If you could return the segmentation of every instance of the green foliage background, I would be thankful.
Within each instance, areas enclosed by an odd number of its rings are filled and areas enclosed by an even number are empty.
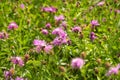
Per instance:
[[[116,2],[118,3],[113,2],[116,0],[106,0],[104,5],[103,6],[99,6],[95,5],[101,0],[64,0],[50,0],[0,0],[0,31],[5,31],[9,34],[9,38],[5,40],[0,40],[0,80],[5,80],[4,76],[3,74],[4,70],[9,70],[13,65],[15,69],[15,73],[14,77],[19,76],[26,78],[28,78],[28,80],[111,80],[109,79],[115,80],[119,80],[120,78],[120,74],[107,77],[105,75],[108,70],[109,69],[105,67],[105,63],[108,62],[113,66],[116,66],[119,62],[120,64],[120,59],[118,56],[120,53],[120,14],[116,13],[115,14],[115,10],[120,9],[120,1]],[[67,21],[67,29],[66,31],[72,43],[71,45],[65,45],[54,47],[53,51],[54,53],[53,55],[49,55],[42,52],[39,54],[35,53],[30,50],[34,47],[33,44],[33,40],[35,39],[39,39],[44,40],[48,42],[51,42],[54,38],[54,37],[51,33],[51,31],[59,26],[55,25],[55,23],[54,16],[61,15],[61,14],[65,16],[65,21]],[[82,52],[85,52],[86,54],[85,60],[85,64],[82,69],[77,70],[73,70],[70,65],[71,61],[72,58],[77,57],[82,57],[80,56]],[[24,67],[15,66],[10,62],[10,58],[13,56],[19,56],[24,57],[25,54],[29,54],[30,58],[28,62],[26,63]],[[100,25],[95,31],[97,38],[94,42],[90,42],[89,35],[91,31],[90,26],[90,22],[93,20],[97,20],[101,24]],[[80,34],[75,33],[71,32],[71,28],[75,25],[78,25],[83,27],[84,28],[82,32],[83,34],[83,39],[79,38]],[[49,30],[50,34],[46,36],[42,34],[41,35],[40,29],[45,27],[46,22],[50,22],[53,28]],[[57,8],[59,10],[55,13],[51,13],[43,12],[42,13],[41,8],[45,6],[53,6]],[[17,30],[13,31],[8,30],[7,28],[10,22],[14,22],[13,21],[17,23],[19,27]],[[64,66],[65,70],[63,73],[59,68],[59,66]],[[25,5],[25,9],[21,9],[19,5],[23,3]],[[95,60],[100,59],[101,59],[101,63],[99,63]],[[73,18],[76,18],[76,22],[74,22]],[[92,11],[89,7],[93,7]],[[103,20],[105,17],[106,21],[104,22]],[[95,69],[97,69],[98,73],[96,73]],[[43,64],[44,61],[47,64]]]

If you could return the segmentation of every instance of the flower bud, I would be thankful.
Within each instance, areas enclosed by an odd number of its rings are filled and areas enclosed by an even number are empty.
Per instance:
[[[99,63],[97,64],[101,64],[101,59],[99,57],[96,61]]]
[[[59,66],[59,70],[62,72],[65,72],[66,71],[64,66]]]
[[[94,70],[97,75],[98,73],[99,72],[97,67],[95,67]]]
[[[80,34],[79,38],[82,39],[84,35],[83,34],[81,31]]]
[[[31,20],[29,18],[27,21],[27,24],[30,24]]]
[[[25,54],[24,59],[25,62],[27,62],[30,57],[30,55],[29,54]]]
[[[107,36],[103,36],[103,39],[106,40],[107,40]]]
[[[106,62],[105,64],[106,68],[109,68],[111,66],[109,62]]]
[[[84,52],[82,52],[80,56],[84,59],[86,57],[86,53]]]
[[[9,71],[12,76],[15,72],[14,68],[11,68]]]

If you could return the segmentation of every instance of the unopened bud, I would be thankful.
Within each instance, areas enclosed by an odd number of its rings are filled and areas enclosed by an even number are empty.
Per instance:
[[[83,37],[83,33],[81,32],[79,37],[80,37],[81,40]]]
[[[115,3],[118,3],[118,0],[114,0]]]
[[[77,19],[75,18],[73,20],[75,23]]]
[[[100,45],[102,42],[100,39],[99,41]]]
[[[24,59],[25,62],[27,62],[30,57],[30,55],[29,54],[25,54]]]
[[[97,75],[98,73],[99,72],[97,67],[95,67],[94,70]]]
[[[82,52],[80,56],[84,59],[86,57],[86,53],[84,52]]]
[[[111,66],[109,62],[106,62],[105,64],[106,68],[109,68]]]
[[[16,47],[12,46],[11,45],[11,49],[14,49]]]
[[[103,39],[106,40],[107,40],[107,36],[103,36]]]
[[[14,68],[11,68],[9,71],[12,76],[15,72]]]
[[[80,2],[76,2],[76,7],[80,7]]]
[[[99,58],[96,60],[98,63],[99,65],[101,63],[101,59]]]
[[[27,24],[31,24],[29,23],[31,22],[29,18],[27,21]]]
[[[65,72],[66,71],[64,66],[59,66],[59,70],[62,72]]]

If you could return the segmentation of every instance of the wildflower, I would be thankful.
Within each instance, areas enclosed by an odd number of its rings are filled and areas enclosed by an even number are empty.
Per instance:
[[[39,40],[35,39],[33,42],[34,45],[37,46],[44,47],[46,44],[47,43],[43,40]]]
[[[9,72],[11,71],[4,71],[4,75],[6,79],[7,80],[13,75]]]
[[[52,43],[55,45],[61,45],[62,43],[62,38],[58,37],[56,37],[53,41]]]
[[[105,3],[105,1],[102,1],[98,3],[97,6],[103,6]]]
[[[52,6],[50,7],[44,7],[43,6],[42,11],[54,13],[57,12],[57,8],[56,8]]]
[[[91,23],[92,26],[99,26],[100,25],[97,20],[92,20]]]
[[[106,68],[108,68],[112,65],[108,62],[106,62],[105,65]]]
[[[57,28],[53,30],[52,33],[52,34],[63,37],[66,37],[67,35],[63,29],[61,28]]]
[[[86,52],[82,52],[80,56],[84,59],[86,56]]]
[[[15,22],[11,22],[8,27],[9,30],[13,30],[18,28],[18,26]]]
[[[24,62],[27,62],[30,57],[30,55],[29,54],[25,54],[24,57]]]
[[[60,27],[55,29],[52,31],[52,34],[58,35],[57,36],[53,41],[52,43],[55,45],[60,45],[68,43],[67,35],[65,31]]]
[[[96,37],[94,32],[91,32],[89,37],[91,41],[94,41],[94,39],[98,38]]]
[[[117,66],[120,70],[120,64],[119,64]]]
[[[41,33],[42,31],[42,35],[43,34],[47,35],[48,34],[48,30],[46,29],[42,29]]]
[[[12,63],[17,64],[22,67],[23,65],[24,67],[24,61],[20,58],[22,57],[12,57],[11,60]]]
[[[68,42],[68,41],[67,37],[56,37],[53,41],[52,43],[55,45],[60,45],[69,43]]]
[[[0,39],[4,39],[8,38],[8,34],[5,32],[0,32]]]
[[[20,7],[22,9],[26,8],[25,7],[24,4],[21,4]]]
[[[62,28],[57,28],[53,30],[52,33],[52,34],[57,35],[59,36],[61,32],[62,33],[63,32]]]
[[[64,16],[62,15],[58,15],[60,16],[55,16],[54,18],[56,22],[58,22],[62,20],[64,20]]]
[[[64,66],[59,66],[59,70],[62,72],[65,72],[66,70]]]
[[[120,10],[115,10],[115,14],[116,13],[120,14]]]
[[[52,45],[46,45],[43,50],[47,53],[52,52],[50,51],[54,48],[53,47]]]
[[[78,26],[76,26],[72,28],[72,31],[77,33],[80,32],[81,32],[81,28]]]
[[[83,59],[79,58],[73,58],[71,62],[71,64],[72,68],[77,69],[82,68],[85,63]]]
[[[67,26],[67,23],[68,22],[64,21],[59,25],[62,27],[64,27],[65,30]]]
[[[71,45],[72,43],[70,39],[67,41],[68,45]]]
[[[35,49],[38,54],[42,49],[42,47],[40,46],[36,46]]]
[[[45,28],[51,28],[51,24],[49,23],[48,22],[45,26],[47,27]]]
[[[14,75],[15,71],[14,67],[13,69],[12,67],[9,71],[11,75]]]
[[[116,75],[118,74],[119,68],[117,67],[111,67],[107,73],[106,76],[109,76],[113,74]]]
[[[96,67],[95,66],[94,70],[97,75],[99,73],[99,69]]]
[[[4,76],[6,80],[7,80],[11,79],[13,74],[14,74],[14,69],[12,68],[8,71],[4,71]]]
[[[66,37],[62,37],[62,44],[68,44],[69,43],[69,39]]]

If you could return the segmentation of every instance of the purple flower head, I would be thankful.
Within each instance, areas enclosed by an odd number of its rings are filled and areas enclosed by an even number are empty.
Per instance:
[[[36,46],[35,49],[37,53],[41,53],[39,52],[43,49],[42,48],[41,46]]]
[[[50,51],[54,48],[53,47],[52,45],[46,45],[43,50],[47,53],[52,52]]]
[[[52,33],[53,34],[58,36],[65,37],[67,36],[66,32],[61,28],[57,28],[53,30]]]
[[[4,33],[2,32],[0,32],[0,39],[4,39]]]
[[[71,65],[73,69],[77,69],[82,68],[85,63],[83,59],[79,58],[73,58],[71,62]]]
[[[8,27],[9,30],[13,30],[18,28],[18,26],[15,22],[11,22]]]
[[[94,41],[94,39],[98,38],[96,37],[94,32],[91,32],[89,37],[91,41]]]
[[[21,4],[20,7],[22,9],[26,8],[25,7],[24,4]]]
[[[17,64],[22,67],[23,65],[24,67],[24,62],[21,57],[12,57],[11,60],[12,63]]]
[[[56,22],[58,22],[65,19],[63,15],[58,15],[60,16],[55,16],[54,18]]]
[[[59,25],[65,28],[63,29],[66,29],[67,25],[67,23],[68,22],[64,21]]]
[[[52,41],[53,45],[58,46],[56,45],[61,45],[62,43],[62,39],[60,37],[56,37],[53,41],[53,43]]]
[[[46,46],[46,42],[43,40],[39,40],[35,39],[33,42],[34,45],[37,46],[43,47]]]
[[[72,28],[72,31],[77,33],[80,32],[81,32],[81,28],[78,26],[76,26]]]
[[[13,75],[9,72],[11,71],[4,71],[4,77],[7,79],[11,78],[9,77]]]
[[[15,80],[24,80],[24,78],[18,77],[16,77]]]
[[[102,1],[98,3],[97,6],[103,6],[105,3],[105,1]]]
[[[42,29],[41,33],[42,31],[42,35],[43,34],[47,35],[48,34],[48,30],[46,29]]]
[[[57,12],[57,8],[56,8],[52,6],[50,7],[44,7],[43,6],[42,11],[46,12],[50,12],[53,13]]]
[[[116,13],[120,14],[120,10],[115,10]]]
[[[45,28],[49,28],[47,29],[51,28],[51,24],[49,23],[48,22],[45,26],[47,27]]]
[[[113,74],[116,75],[118,74],[119,68],[117,67],[111,67],[107,73],[106,76],[109,76]]]
[[[52,44],[53,42],[53,45],[58,46],[58,45],[67,44],[68,42],[68,41],[67,37],[57,37],[53,40]]]
[[[58,35],[63,32],[62,28],[55,28],[52,32],[52,34],[60,36]]]
[[[62,40],[62,44],[67,44],[68,42],[68,38],[67,37],[63,37]]]
[[[8,34],[5,32],[0,32],[0,39],[4,39],[8,38]]]
[[[58,36],[54,39],[52,43],[54,44],[52,45],[60,45],[68,43],[67,34],[61,27],[59,27],[57,28],[52,31],[52,34],[54,34]]]
[[[91,23],[92,26],[99,26],[100,25],[97,20],[92,20]]]

